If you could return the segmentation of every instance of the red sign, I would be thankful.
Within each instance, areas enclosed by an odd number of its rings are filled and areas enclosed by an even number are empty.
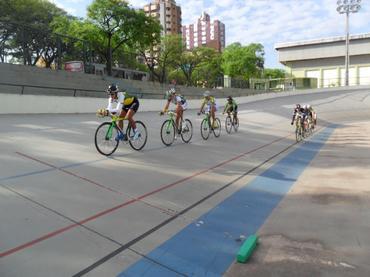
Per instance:
[[[82,61],[72,61],[70,62],[66,62],[64,67],[66,71],[73,72],[83,72],[84,70],[84,65]]]

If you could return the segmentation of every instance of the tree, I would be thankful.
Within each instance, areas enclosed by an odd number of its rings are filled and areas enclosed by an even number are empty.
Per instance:
[[[270,79],[274,79],[285,78],[286,76],[286,71],[282,69],[277,69],[265,68],[263,74],[263,78]]]
[[[190,51],[184,51],[181,55],[179,60],[175,61],[175,65],[179,67],[182,71],[186,79],[186,82],[188,86],[194,85],[193,84],[193,74],[194,70],[198,68],[199,66],[203,64],[205,65],[211,62],[213,58],[214,58],[216,54],[216,50],[215,50],[211,48],[203,47],[199,47],[201,48],[195,48]]]
[[[94,38],[96,48],[103,54],[106,60],[108,76],[112,74],[112,68],[113,54],[120,49],[124,44],[131,45],[135,45],[138,41],[143,40],[140,44],[143,45],[148,41],[148,30],[144,29],[147,27],[154,33],[159,33],[159,23],[156,22],[154,27],[154,22],[145,16],[143,12],[135,10],[129,7],[127,2],[123,0],[95,0],[88,8],[88,19],[87,21],[97,28],[94,35],[90,33],[90,38]],[[91,25],[90,28],[94,29]]]
[[[206,60],[201,63],[200,63],[198,67],[194,69],[193,75],[193,79],[194,79],[193,83],[202,84],[203,86],[211,88],[220,85],[220,78],[224,79],[223,78],[223,72],[221,66],[222,59],[220,53],[216,51],[214,51],[210,57]]]
[[[242,77],[246,79],[253,77],[260,77],[264,64],[264,49],[263,45],[254,43],[244,46],[239,43],[235,43],[228,46],[224,51],[222,55],[222,68],[225,74],[231,77]]]
[[[145,46],[139,49],[141,56],[144,60],[152,76],[152,80],[156,80],[163,84],[167,79],[168,73],[171,69],[175,69],[176,60],[180,58],[182,52],[183,46],[181,37],[177,35],[170,35],[165,37],[161,40],[160,44],[153,43],[149,51]]]
[[[55,41],[52,36],[50,28],[50,24],[55,16],[63,15],[67,14],[63,10],[59,8],[54,4],[44,0],[2,0],[0,6],[0,21],[7,22],[8,30],[6,34],[2,32],[2,40],[7,39],[8,48],[11,48],[8,54],[19,60],[23,58],[24,64],[35,65],[41,57],[42,57],[48,65],[55,59],[56,49]]]

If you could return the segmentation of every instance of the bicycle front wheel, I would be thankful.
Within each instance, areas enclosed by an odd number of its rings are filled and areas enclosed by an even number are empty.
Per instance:
[[[182,129],[181,136],[182,139],[185,143],[189,143],[192,137],[193,133],[193,129],[191,121],[189,119],[185,119],[182,125]]]
[[[227,133],[230,134],[231,132],[232,127],[232,123],[231,116],[227,116],[225,122],[225,128]]]
[[[213,129],[213,134],[214,132],[215,137],[219,137],[221,133],[221,122],[219,118],[215,118],[215,125]]]
[[[119,140],[115,140],[119,132],[118,128],[115,126],[110,122],[105,122],[98,126],[98,127],[95,133],[95,144],[97,151],[103,155],[108,156],[114,153],[117,148],[119,144]]]
[[[201,123],[201,135],[204,140],[207,140],[209,138],[210,132],[209,120],[205,119],[203,119]]]
[[[140,150],[146,145],[148,134],[147,136],[147,131],[146,127],[143,122],[139,121],[135,121],[136,126],[138,134],[136,138],[135,135],[134,130],[130,127],[132,126],[128,126],[127,131],[129,142],[130,146],[135,150],[139,151]]]
[[[234,117],[233,120],[233,122],[234,120],[233,125],[235,132],[237,132],[239,127],[239,119],[236,117]]]
[[[161,128],[161,139],[164,145],[169,146],[174,142],[175,136],[175,127],[172,121],[168,119],[164,121]]]
[[[302,129],[298,127],[296,129],[296,133],[295,131],[296,135],[296,141],[299,142],[302,140]]]

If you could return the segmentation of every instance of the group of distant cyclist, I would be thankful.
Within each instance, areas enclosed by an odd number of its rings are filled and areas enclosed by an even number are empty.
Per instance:
[[[295,121],[296,125],[296,140],[299,141],[313,132],[317,123],[317,115],[312,106],[310,105],[304,105],[296,104],[296,105],[293,112],[293,116],[291,121],[291,125],[293,125]]]
[[[95,143],[99,152],[105,155],[109,155],[115,151],[120,141],[128,141],[134,149],[139,150],[143,148],[147,140],[146,127],[142,122],[134,120],[134,116],[138,110],[140,105],[138,98],[129,94],[125,91],[120,91],[116,84],[112,84],[108,86],[107,92],[109,97],[108,102],[108,106],[104,109],[98,109],[97,116],[112,116],[112,122],[108,123],[102,123],[98,128],[95,135]],[[168,114],[169,118],[163,124],[161,130],[161,138],[163,143],[169,147],[180,134],[184,142],[190,142],[192,135],[192,122],[188,119],[184,119],[184,112],[189,107],[186,99],[176,87],[176,82],[172,82],[172,86],[165,94],[166,103],[160,115]],[[198,112],[198,116],[203,113],[207,115],[201,122],[201,134],[204,139],[208,139],[209,134],[213,132],[216,138],[220,135],[221,129],[221,121],[215,116],[218,109],[216,99],[209,90],[203,93],[203,98]],[[316,113],[311,105],[304,105],[296,104],[291,122],[291,126],[296,122],[296,135],[297,141],[301,140],[314,130],[317,121],[317,117]],[[228,114],[224,125],[228,134],[233,126],[236,132],[239,125],[238,114],[238,104],[232,96],[228,96],[224,107],[223,114]],[[99,140],[103,141],[109,150],[105,153],[99,145]],[[123,120],[128,120],[129,123],[126,130],[123,129]],[[168,110],[172,102],[176,107],[174,112]],[[136,146],[134,142],[139,140],[143,141]],[[165,136],[170,137],[168,141]],[[98,138],[100,135],[102,139]]]
[[[116,115],[129,121],[129,123],[133,130],[134,135],[133,139],[137,139],[139,136],[139,132],[136,127],[135,121],[133,117],[138,110],[140,104],[138,98],[130,95],[124,91],[119,91],[117,84],[110,84],[107,90],[109,96],[107,108],[98,110],[97,114],[101,116]],[[186,98],[182,95],[181,95],[176,87],[176,83],[174,81],[171,88],[166,92],[165,97],[167,101],[164,108],[160,113],[160,115],[167,113],[171,103],[176,106],[175,112],[176,116],[176,126],[178,126],[177,133],[180,134],[182,130],[181,128],[185,128],[181,123],[183,119],[183,113],[189,107]],[[216,113],[218,110],[218,106],[215,98],[208,90],[203,93],[204,97],[198,113],[196,114],[209,113],[211,120],[211,124],[212,128],[219,128],[222,126],[217,126]],[[230,96],[228,96],[223,113],[231,114],[235,118],[237,118],[238,105],[234,99]],[[116,141],[123,140],[127,140],[127,135],[123,132],[118,132],[115,138]],[[118,125],[122,131],[123,129],[123,120],[119,120]]]

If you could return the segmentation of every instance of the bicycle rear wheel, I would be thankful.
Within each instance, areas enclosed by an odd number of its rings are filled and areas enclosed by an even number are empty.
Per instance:
[[[231,133],[232,125],[232,121],[231,116],[227,116],[225,122],[225,128],[227,133],[229,134]]]
[[[132,130],[131,126],[128,126],[127,131],[127,133],[129,141],[130,146],[135,150],[139,151],[140,150],[146,145],[147,139],[147,131],[146,127],[143,122],[139,121],[135,121],[136,125],[137,131],[139,134],[138,138],[136,140],[134,137],[135,134],[133,128]]]
[[[207,140],[209,138],[210,132],[209,120],[205,119],[203,119],[201,123],[201,135],[204,140]]]
[[[189,119],[185,119],[183,123],[182,124],[182,129],[181,136],[182,140],[186,143],[189,143],[192,137],[193,133],[193,129],[191,121]]]
[[[114,153],[117,148],[119,144],[119,141],[114,140],[120,131],[119,130],[119,129],[110,122],[105,122],[98,126],[98,127],[95,133],[95,138],[94,140],[97,151],[103,155],[108,156]]]
[[[161,128],[161,139],[164,145],[169,146],[174,142],[175,136],[175,126],[171,120],[168,119],[164,121]]]
[[[213,132],[215,136],[215,137],[219,137],[221,133],[221,122],[219,118],[215,118],[216,127],[214,129],[213,127]]]

